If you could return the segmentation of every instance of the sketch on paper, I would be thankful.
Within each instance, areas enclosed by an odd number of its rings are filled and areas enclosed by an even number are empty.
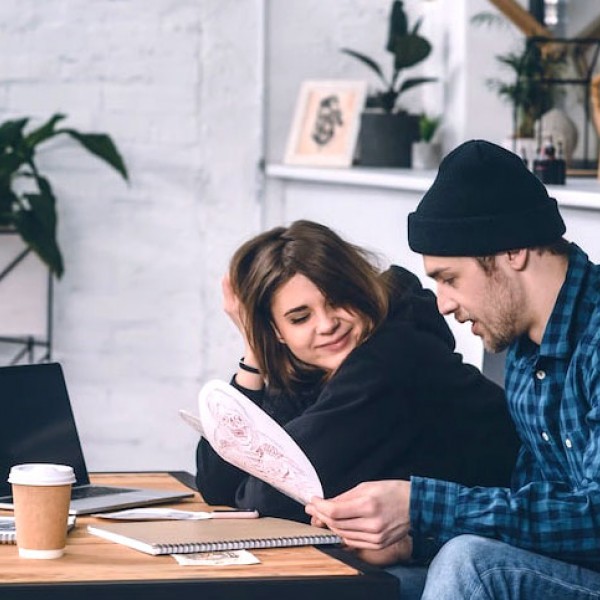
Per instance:
[[[218,380],[214,380],[207,383],[202,389],[199,396],[199,418],[195,423],[188,413],[184,418],[189,424],[200,430],[211,446],[223,459],[250,474],[268,483],[283,493],[305,505],[314,496],[322,497],[323,493],[320,481],[313,466],[300,448],[284,429],[249,399],[230,385]]]
[[[336,128],[344,126],[343,114],[340,105],[340,99],[336,94],[327,96],[320,100],[313,127],[313,131],[311,136],[315,143],[321,146],[327,145],[335,136]]]

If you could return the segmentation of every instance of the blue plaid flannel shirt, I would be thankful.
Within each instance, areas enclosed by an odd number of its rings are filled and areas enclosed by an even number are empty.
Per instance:
[[[467,533],[498,539],[515,546],[600,570],[600,266],[592,264],[581,250],[572,243],[567,274],[539,347],[523,335],[509,347],[506,365],[506,391],[510,410],[523,444],[512,477],[511,488],[469,488],[453,483],[418,477],[411,478],[410,513],[415,549],[426,546],[428,540],[440,544],[457,535]]]

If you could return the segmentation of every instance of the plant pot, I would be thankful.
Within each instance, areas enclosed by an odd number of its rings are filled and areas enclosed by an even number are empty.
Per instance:
[[[438,168],[441,158],[441,145],[437,143],[420,141],[412,143],[412,168],[420,170],[432,170]]]
[[[362,166],[385,167],[394,167],[411,168],[411,147],[413,142],[418,140],[419,134],[418,124],[419,120],[418,115],[411,115],[405,112],[392,114],[376,111],[364,111],[361,115],[361,124],[358,141],[355,163]]]

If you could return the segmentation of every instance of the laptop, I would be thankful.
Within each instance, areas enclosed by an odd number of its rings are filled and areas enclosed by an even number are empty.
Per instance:
[[[193,496],[193,492],[177,492],[161,490],[126,488],[94,485],[90,482],[61,366],[55,363],[0,367],[0,419],[2,426],[0,437],[0,508],[12,508],[11,488],[7,480],[10,469],[14,464],[29,463],[51,463],[66,464],[73,467],[77,482],[73,485],[70,513],[76,515],[97,513],[125,507],[141,506],[174,501]]]

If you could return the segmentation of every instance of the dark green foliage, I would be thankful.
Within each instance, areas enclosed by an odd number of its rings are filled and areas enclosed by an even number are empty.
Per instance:
[[[429,117],[424,113],[419,116],[419,128],[420,140],[426,142],[430,142],[438,127],[441,119],[438,117]]]
[[[559,77],[565,65],[566,59],[564,53],[548,47],[544,48],[543,39],[524,38],[522,50],[495,56],[497,60],[512,71],[513,78],[509,83],[497,78],[487,79],[488,86],[512,105],[515,121],[514,136],[527,138],[534,137],[535,122],[556,104],[556,97],[561,90],[547,81]],[[477,26],[498,27],[509,29],[509,24],[504,16],[495,13],[483,12],[473,16],[470,21]]]
[[[380,65],[369,57],[359,52],[342,47],[341,51],[360,61],[373,71],[383,83],[384,89],[369,99],[369,104],[383,109],[390,114],[397,106],[398,97],[404,92],[420,84],[438,80],[432,77],[402,78],[401,75],[404,69],[414,66],[426,59],[432,50],[429,42],[418,33],[422,21],[418,20],[413,29],[409,30],[408,22],[401,0],[394,0],[390,14],[388,38],[385,49],[393,55],[392,76],[388,79],[385,75]]]
[[[551,109],[555,104],[556,87],[549,84],[547,80],[558,76],[564,63],[564,57],[551,52],[544,52],[539,44],[526,41],[523,51],[519,53],[514,52],[496,56],[497,60],[511,69],[514,75],[513,81],[508,83],[498,79],[489,79],[487,82],[491,89],[495,90],[499,96],[510,101],[516,113],[516,137],[534,137],[535,122],[547,111]]]
[[[0,226],[15,228],[25,242],[48,266],[57,277],[61,276],[64,270],[62,256],[57,242],[56,233],[57,218],[56,211],[56,199],[49,180],[39,172],[35,160],[35,152],[40,144],[59,135],[66,135],[77,141],[85,149],[111,166],[127,181],[128,175],[125,165],[115,145],[108,135],[95,133],[82,133],[72,129],[57,129],[56,125],[66,117],[60,114],[55,114],[44,124],[28,133],[24,132],[30,118],[6,121],[0,125]]]

